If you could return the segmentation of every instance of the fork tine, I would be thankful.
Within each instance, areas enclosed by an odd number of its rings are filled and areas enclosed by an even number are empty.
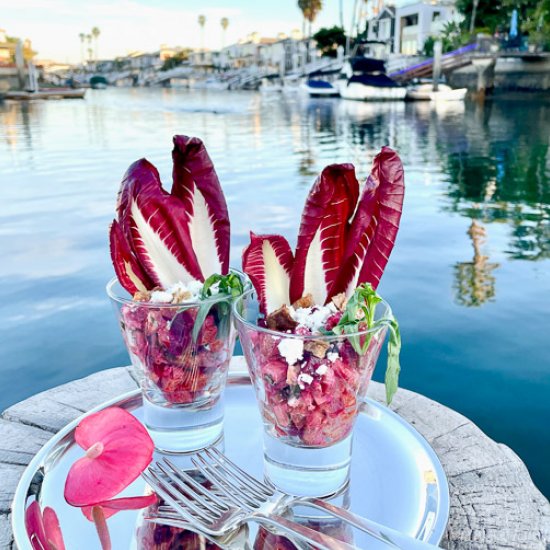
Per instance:
[[[219,518],[229,509],[225,503],[218,504],[206,492],[202,491],[206,498],[197,493],[194,488],[187,485],[185,481],[176,479],[174,475],[169,473],[161,465],[157,463],[163,473],[168,476],[172,483],[167,480],[160,478],[164,483],[184,506],[189,506],[195,512],[199,514],[208,521]],[[152,470],[157,474],[156,470]]]
[[[212,515],[210,515],[198,507],[189,499],[189,495],[184,495],[170,484],[161,478],[155,470],[149,468],[146,474],[143,474],[146,480],[150,483],[153,481],[152,487],[168,502],[177,510],[183,514],[185,510],[185,517],[194,521],[199,521],[205,524],[212,521]],[[189,490],[187,491],[193,497],[193,491]],[[219,516],[218,512],[216,515]]]
[[[149,472],[142,472],[142,476],[158,495],[162,497],[166,502],[170,503],[179,514],[188,521],[196,524],[202,527],[207,527],[202,520],[197,518],[178,502],[170,493],[166,491],[155,476],[155,477]]]
[[[221,467],[232,474],[236,478],[252,490],[261,495],[263,500],[267,496],[272,496],[275,491],[273,488],[261,482],[243,470],[225,455],[215,448],[210,449],[205,449],[201,454],[206,454]]]
[[[261,493],[231,470],[226,467],[224,463],[215,457],[210,455],[206,455],[202,453],[197,453],[197,458],[201,460],[203,464],[207,464],[224,479],[226,483],[230,484],[233,489],[243,494],[252,501],[254,501],[257,506],[266,501],[268,497],[263,493]]]
[[[257,501],[251,500],[246,493],[243,494],[242,488],[238,487],[221,475],[201,456],[198,453],[196,456],[201,463],[197,462],[194,457],[191,459],[192,463],[201,471],[206,478],[210,481],[233,503],[246,509],[256,509],[258,505]]]
[[[194,499],[206,508],[217,514],[224,511],[229,511],[228,507],[221,499],[217,501],[214,499],[212,494],[207,491],[189,475],[185,472],[178,470],[168,459],[164,458],[164,460],[170,469],[167,468],[162,464],[157,461],[156,466],[179,487],[181,486],[180,479],[184,481],[183,487],[187,488],[189,485],[195,490]]]

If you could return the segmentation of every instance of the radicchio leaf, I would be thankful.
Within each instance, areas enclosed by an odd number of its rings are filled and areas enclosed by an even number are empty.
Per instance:
[[[371,173],[363,191],[349,230],[342,266],[329,293],[329,298],[341,292],[349,296],[359,284],[368,282],[376,289],[389,258],[398,231],[404,196],[404,183],[403,166],[396,152],[388,147],[383,147],[381,152],[374,159]]]
[[[224,275],[228,273],[229,265],[230,235],[230,224],[225,198],[212,162],[201,139],[177,134],[174,138],[173,161],[173,178],[172,195],[183,201],[187,218],[190,239],[203,275],[205,279],[215,273]]]
[[[154,285],[148,276],[142,269],[136,257],[130,248],[128,243],[119,223],[115,219],[111,225],[109,233],[110,241],[110,251],[113,265],[118,279],[122,286],[132,295],[138,291],[142,291],[153,289]]]
[[[307,294],[312,294],[315,304],[324,304],[327,299],[328,292],[332,286],[342,265],[346,241],[346,235],[349,220],[352,216],[356,206],[359,193],[359,187],[352,164],[335,164],[326,167],[318,178],[309,194],[303,211],[296,249],[296,256],[290,283],[290,301],[294,302]]]
[[[145,159],[141,159],[130,166],[123,180],[119,203],[120,221],[124,232],[135,254],[143,268],[156,285],[166,288],[178,282],[188,283],[194,280],[204,280],[190,238],[185,208],[180,199],[172,196],[162,188],[158,172],[154,166]]]
[[[250,278],[258,294],[261,311],[266,315],[279,308],[284,304],[289,304],[289,289],[290,275],[294,260],[292,252],[288,243],[285,238],[279,235],[256,235],[252,231],[250,235],[251,241],[243,252],[243,270]]]

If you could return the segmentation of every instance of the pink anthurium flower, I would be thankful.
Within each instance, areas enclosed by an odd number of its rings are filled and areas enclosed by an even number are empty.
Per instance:
[[[103,550],[111,549],[111,545],[106,523],[106,519],[121,510],[139,509],[154,504],[156,500],[156,495],[114,498],[140,475],[152,460],[154,445],[148,433],[142,424],[128,412],[118,407],[112,407],[86,417],[77,427],[75,433],[75,442],[86,451],[85,456],[75,462],[69,471],[66,481],[64,495],[67,502],[73,506],[80,507],[87,518],[95,523]]]
[[[34,500],[27,509],[25,515],[25,525],[33,550],[65,550],[65,546],[57,515],[53,509],[49,507],[45,507],[42,513],[39,503]]]

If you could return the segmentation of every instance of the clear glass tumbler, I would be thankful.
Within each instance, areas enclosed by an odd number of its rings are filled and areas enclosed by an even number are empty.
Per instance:
[[[258,325],[262,318],[255,293],[250,291],[234,302],[234,314],[240,340],[250,373],[264,425],[264,467],[266,475],[279,489],[294,495],[323,496],[334,494],[344,487],[348,480],[351,460],[353,426],[373,372],[388,328],[383,322],[371,329],[345,336],[327,335],[299,335],[274,331]],[[383,301],[377,305],[375,320],[391,317],[390,305]],[[357,353],[352,342],[366,344],[366,353]]]
[[[143,420],[153,438],[157,450],[172,453],[192,451],[210,445],[221,437],[224,417],[223,394],[230,362],[233,354],[236,336],[231,312],[232,298],[224,294],[203,301],[175,304],[134,301],[117,280],[113,278],[107,286],[107,292],[115,308],[122,334],[143,393]]]

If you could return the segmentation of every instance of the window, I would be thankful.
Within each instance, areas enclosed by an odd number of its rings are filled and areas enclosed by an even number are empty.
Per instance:
[[[432,21],[435,22],[440,21],[441,19],[441,12],[437,11],[434,11],[432,15]]]
[[[381,40],[386,40],[390,38],[391,30],[391,23],[389,19],[384,19],[386,20],[381,20],[379,23],[378,34],[378,38]]]

